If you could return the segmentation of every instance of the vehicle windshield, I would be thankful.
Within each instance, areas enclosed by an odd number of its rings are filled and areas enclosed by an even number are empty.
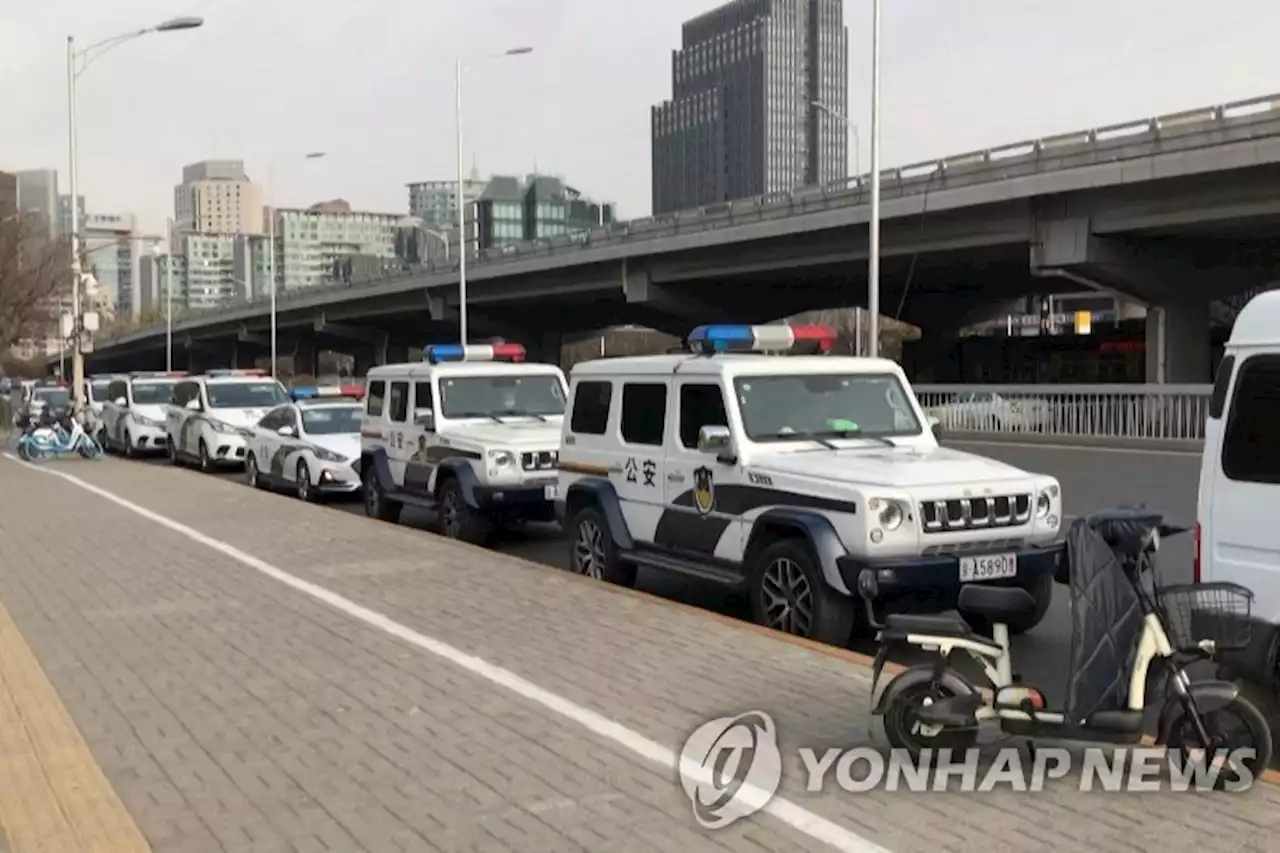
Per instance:
[[[171,401],[173,388],[176,382],[172,381],[165,382],[133,382],[131,394],[134,405],[154,405],[167,403]]]
[[[446,418],[562,415],[565,407],[565,391],[558,376],[546,374],[536,375],[517,375],[472,376],[441,378],[439,382],[440,414]]]
[[[68,389],[60,387],[51,387],[47,388],[38,388],[33,391],[32,396],[32,402],[38,401],[43,404],[48,405],[54,408],[60,408],[65,406],[69,403],[70,397],[70,393]]]
[[[874,438],[920,435],[923,429],[910,404],[910,396],[896,377],[890,374],[805,374],[740,377],[734,383],[746,436],[754,441],[784,441],[804,437],[836,438],[865,436]]]
[[[206,387],[209,404],[214,408],[269,408],[287,402],[289,398],[282,385],[273,379],[255,382],[238,381],[234,382],[209,382]]]
[[[94,402],[100,403],[106,400],[107,392],[110,382],[109,380],[99,380],[91,382],[91,395]]]
[[[349,406],[326,406],[322,408],[302,408],[302,422],[304,432],[309,435],[326,435],[359,433],[362,408],[356,404]]]

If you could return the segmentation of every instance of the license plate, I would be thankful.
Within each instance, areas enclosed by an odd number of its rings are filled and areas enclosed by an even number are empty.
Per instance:
[[[959,565],[959,579],[961,583],[1017,577],[1017,558],[1015,554],[994,554],[970,557],[961,557]]]
[[[544,494],[545,500],[551,501],[556,499],[558,489],[557,485],[548,485],[544,487]]]

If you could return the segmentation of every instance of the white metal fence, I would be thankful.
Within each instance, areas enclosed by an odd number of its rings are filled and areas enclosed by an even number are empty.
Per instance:
[[[914,387],[922,406],[938,420],[945,434],[1048,443],[1065,440],[1088,444],[1119,446],[1160,446],[1193,448],[1203,439],[1212,385],[918,385]]]

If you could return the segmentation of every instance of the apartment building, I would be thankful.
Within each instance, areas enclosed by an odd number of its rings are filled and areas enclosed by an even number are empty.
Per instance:
[[[263,195],[262,188],[248,178],[242,160],[210,160],[184,166],[182,182],[174,188],[175,234],[262,234],[264,230]]]
[[[402,214],[355,211],[342,199],[317,204],[305,209],[279,209],[273,212],[277,218],[276,231],[283,270],[278,285],[287,291],[333,283],[350,282],[359,268],[363,277],[394,263],[397,230]]]

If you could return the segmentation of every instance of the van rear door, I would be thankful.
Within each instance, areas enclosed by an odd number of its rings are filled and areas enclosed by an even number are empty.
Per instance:
[[[1229,400],[1224,416],[1208,426],[1200,500],[1201,533],[1205,580],[1230,581],[1251,588],[1257,596],[1254,615],[1271,623],[1280,623],[1280,486],[1280,352],[1241,356],[1230,383]],[[1212,484],[1206,492],[1205,475],[1212,471]]]

